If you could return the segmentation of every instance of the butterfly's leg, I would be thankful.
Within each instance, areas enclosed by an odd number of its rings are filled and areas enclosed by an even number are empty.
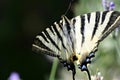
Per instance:
[[[65,61],[62,62],[65,68],[66,66],[69,72],[70,69],[72,71],[73,79],[74,80],[75,80],[75,73],[76,75],[75,65],[72,63],[68,63]]]

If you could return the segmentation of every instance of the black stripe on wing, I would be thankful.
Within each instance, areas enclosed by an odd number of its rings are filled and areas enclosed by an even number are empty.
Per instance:
[[[32,51],[37,52],[35,53],[40,53],[45,54],[50,56],[57,57],[58,57],[59,59],[60,55],[56,54],[52,51],[51,51],[46,48],[46,49],[34,44],[32,44]]]
[[[60,23],[58,24],[60,28],[62,31],[63,33],[62,22],[58,22]]]
[[[34,40],[34,44],[40,47],[48,50],[49,51],[53,51],[43,43],[39,38],[35,38]],[[45,35],[37,35],[43,37]],[[44,37],[43,39],[45,40]],[[50,42],[45,42],[48,43]]]
[[[66,48],[63,42],[63,39],[58,30],[55,24],[54,26],[53,24],[53,28],[58,37],[62,44],[63,48],[65,48],[66,50]],[[60,26],[62,30],[62,26],[58,25],[59,28]],[[62,31],[61,29],[60,31]]]
[[[49,29],[53,34],[54,36],[55,34],[53,30],[53,27],[51,27],[53,26],[49,27]]]
[[[45,30],[44,32],[47,37],[51,42],[51,44],[52,44],[60,51],[59,47],[58,46],[55,42],[51,37],[47,31]]]
[[[102,33],[103,34],[105,34],[103,33],[109,29],[110,26],[111,28],[111,25],[115,22],[118,17],[119,15],[120,17],[120,13],[116,11],[112,12],[112,13],[110,17],[109,22],[108,22],[106,27],[104,29]]]
[[[99,25],[100,16],[100,12],[96,12],[96,13],[95,17],[96,15],[95,21],[95,25],[93,30],[91,39],[93,39],[94,36]]]
[[[75,32],[75,26],[76,20],[77,19],[73,18],[73,24],[72,22],[73,28],[74,34]]]
[[[70,24],[70,20],[65,16],[62,16],[63,24],[62,23],[63,27],[63,32],[65,33],[65,37],[66,37],[68,41],[67,44],[68,42],[70,47],[72,43],[72,48],[74,48],[74,45],[73,36],[71,35],[75,34],[71,31],[73,30],[74,32],[74,29],[72,28],[74,28],[72,24],[71,22]]]
[[[81,47],[82,45],[83,44],[85,39],[84,34],[85,21],[85,16],[83,15],[84,16],[80,16],[81,20],[80,24],[81,22],[81,31],[82,37],[82,41],[81,44],[82,42]]]
[[[70,29],[71,31],[70,22],[66,16],[62,16],[63,20],[63,26],[66,27],[68,34],[69,36],[70,34]]]
[[[102,19],[101,23],[102,25],[105,19],[106,15],[109,11],[104,11],[102,14]]]
[[[49,43],[49,42],[43,33],[40,34],[47,43]]]
[[[91,14],[92,13],[88,13],[87,15],[88,23],[90,22]]]

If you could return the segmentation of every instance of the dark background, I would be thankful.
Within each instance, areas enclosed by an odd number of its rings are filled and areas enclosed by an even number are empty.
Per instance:
[[[34,37],[43,30],[46,28],[44,27],[49,27],[55,21],[59,21],[61,17],[61,15],[63,15],[67,9],[68,8],[69,0],[0,0],[0,80],[7,80],[11,72],[15,71],[18,72],[23,80],[44,80],[45,78],[46,77],[42,75],[49,74],[50,74],[51,67],[51,63],[45,59],[45,56],[32,53],[31,46],[33,42]],[[74,13],[70,13],[70,16],[74,15],[72,14]]]

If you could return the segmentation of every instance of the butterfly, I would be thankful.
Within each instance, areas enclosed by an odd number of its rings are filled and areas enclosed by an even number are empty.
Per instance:
[[[120,25],[120,12],[116,11],[102,11],[104,12],[96,11],[98,12],[94,12],[85,14],[69,19],[65,16],[62,16],[62,18],[59,22],[55,22],[52,26],[47,28],[43,31],[42,30],[41,34],[36,36],[32,45],[33,51],[37,53],[41,53],[52,56],[53,57],[57,57],[59,60],[64,66],[65,67],[67,67],[67,69],[72,71],[73,76],[73,80],[75,80],[75,78],[76,70],[75,65],[82,71],[86,71],[88,74],[89,80],[91,80],[90,74],[88,69],[87,67],[91,62],[91,57],[92,59],[95,55],[96,50],[97,51],[99,43],[107,37],[114,29]]]

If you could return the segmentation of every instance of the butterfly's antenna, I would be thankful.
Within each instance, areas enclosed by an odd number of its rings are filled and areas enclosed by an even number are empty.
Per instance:
[[[64,15],[66,15],[70,9],[73,1],[74,0],[70,0],[68,7]]]
[[[91,80],[91,78],[90,73],[88,69],[86,69],[86,71],[88,75],[89,80]]]

